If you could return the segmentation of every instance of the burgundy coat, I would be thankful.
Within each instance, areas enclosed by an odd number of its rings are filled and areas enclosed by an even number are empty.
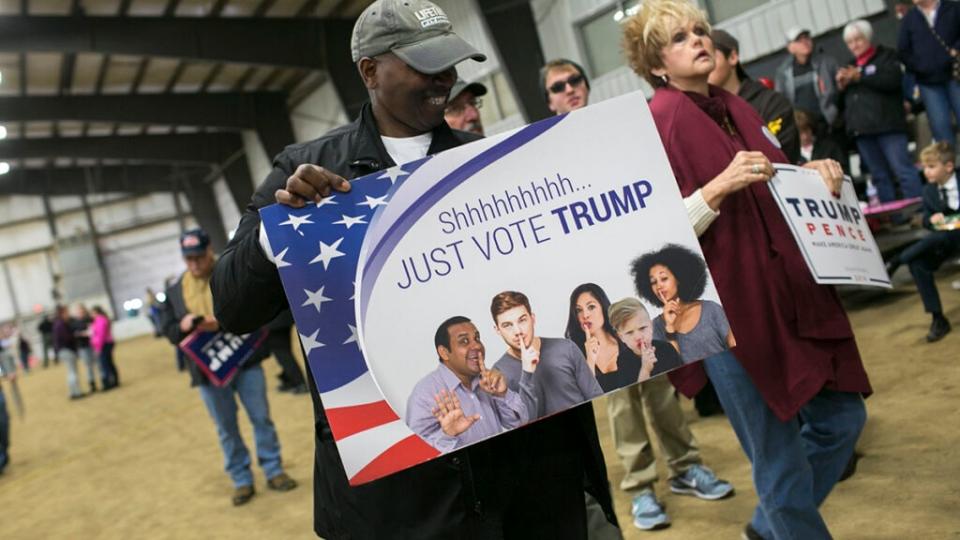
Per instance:
[[[699,239],[738,346],[733,351],[772,410],[784,421],[790,418],[822,388],[869,394],[871,390],[847,316],[833,287],[816,284],[787,225],[766,184],[758,183],[726,197],[719,209],[720,215]],[[711,87],[712,96],[720,96],[740,137],[731,136],[684,93],[670,87],[657,89],[650,108],[682,194],[687,197],[722,172],[740,150],[762,151],[774,163],[788,163],[786,156],[764,135],[762,119],[744,100],[719,88]],[[669,373],[675,387],[691,398],[707,381],[702,364],[696,363]]]

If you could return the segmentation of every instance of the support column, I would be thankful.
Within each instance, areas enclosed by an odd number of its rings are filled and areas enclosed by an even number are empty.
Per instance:
[[[10,272],[7,260],[3,258],[0,262],[0,266],[2,266],[5,282],[14,312],[14,320],[19,324],[21,317],[21,310],[16,297],[14,284]]]
[[[211,185],[204,183],[198,179],[194,179],[183,184],[184,190],[192,210],[193,215],[201,228],[205,230],[210,237],[214,252],[221,252],[227,244],[227,235],[223,223],[221,214]]]
[[[353,22],[348,20],[335,23],[331,20],[327,26],[324,34],[326,55],[326,64],[330,79],[333,83],[337,94],[349,120],[352,120],[358,116],[362,106],[368,99],[367,91],[361,79],[356,66],[352,61],[350,46],[352,33]]]
[[[539,71],[545,62],[539,38],[536,29],[536,22],[528,0],[475,0],[499,54],[503,70],[517,98],[517,104],[525,120],[529,122],[540,120],[552,116],[546,104],[539,80]]]
[[[258,97],[255,107],[256,123],[256,131],[270,161],[287,146],[295,143],[295,137],[289,111],[287,107],[285,96],[281,95],[271,95]]]
[[[233,199],[241,215],[250,203],[254,192],[253,181],[248,162],[243,152],[240,152],[237,156],[233,156],[227,163],[223,165],[222,172]]]
[[[113,313],[120,313],[112,290],[109,272],[106,266],[102,250],[99,243],[100,239],[93,218],[92,211],[88,202],[86,194],[81,194],[80,196],[83,209],[90,233],[98,267],[100,271],[104,288]],[[91,173],[90,169],[86,169],[88,186],[92,180],[90,177]]]

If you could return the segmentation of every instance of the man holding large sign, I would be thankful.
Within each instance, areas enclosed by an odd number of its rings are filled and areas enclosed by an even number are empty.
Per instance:
[[[328,204],[331,190],[348,191],[348,180],[458,146],[477,137],[450,129],[442,120],[447,97],[456,77],[455,64],[467,59],[482,61],[486,58],[456,35],[443,11],[428,1],[412,0],[404,2],[379,0],[362,12],[353,31],[352,54],[371,99],[355,122],[314,141],[290,147],[275,159],[274,170],[258,190],[235,235],[218,263],[212,283],[218,318],[230,330],[244,333],[260,326],[288,306],[276,268],[286,265],[285,251],[273,252],[266,241],[257,210],[276,201],[298,209],[309,203]],[[330,380],[319,380],[307,369],[316,413],[315,531],[326,538],[469,537],[499,537],[531,530],[550,538],[582,538],[587,534],[584,488],[603,504],[607,519],[615,523],[595,422],[589,406],[557,415],[524,429],[484,442],[358,488],[350,488],[325,407],[337,407],[341,394],[331,391],[322,403],[318,394],[332,389]],[[308,339],[320,330],[299,328],[310,350],[320,345]],[[329,262],[339,252],[334,244],[327,244],[322,259]],[[323,290],[310,290],[317,310],[323,309]],[[344,214],[342,228],[356,222],[356,214]],[[383,201],[369,200],[370,209]]]

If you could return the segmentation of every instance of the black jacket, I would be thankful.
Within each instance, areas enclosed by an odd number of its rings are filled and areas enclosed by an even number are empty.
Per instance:
[[[165,290],[166,297],[164,302],[159,305],[160,325],[161,331],[175,347],[188,335],[180,330],[180,322],[189,312],[185,305],[182,289],[182,275]],[[210,384],[209,380],[192,359],[186,358],[186,363],[191,380],[191,386],[206,385]],[[262,344],[240,369],[246,369],[257,365],[265,359],[270,353]]]
[[[852,136],[881,134],[895,132],[906,132],[907,127],[903,105],[902,84],[902,73],[899,60],[895,52],[878,44],[875,54],[868,63],[861,68],[861,79],[848,85],[842,94],[843,104],[847,130]],[[847,64],[855,66],[855,62],[852,60]]]
[[[921,84],[941,84],[950,81],[952,77],[952,59],[944,48],[932,33],[924,15],[918,7],[912,7],[903,18],[898,37],[898,45],[899,57],[908,71],[915,73],[917,82]],[[940,0],[934,30],[949,47],[960,50],[960,5],[952,0]]]
[[[350,488],[310,369],[306,369],[314,405],[316,448],[314,492],[315,533],[329,539],[532,538],[585,538],[586,532],[583,490],[587,488],[602,505],[609,521],[616,523],[592,409],[588,404],[354,489]],[[290,146],[275,158],[273,170],[255,193],[234,236],[217,263],[212,282],[217,319],[227,328],[242,333],[265,324],[288,307],[276,268],[263,254],[259,245],[259,208],[274,203],[274,195],[299,164],[317,164],[351,180],[395,165],[384,148],[368,103],[357,120],[316,140]],[[478,136],[451,130],[444,122],[433,131],[430,155],[476,140]]]
[[[759,114],[764,121],[768,129],[776,136],[780,143],[782,151],[786,154],[791,163],[796,164],[800,158],[800,145],[793,107],[788,99],[777,91],[769,89],[760,83],[751,79],[743,79],[737,95],[748,102]]]
[[[923,211],[923,226],[929,229],[934,229],[930,221],[931,216],[938,213],[942,213],[946,218],[960,213],[959,209],[952,209],[948,206],[948,202],[942,197],[940,190],[940,185],[931,182],[924,185],[922,193]]]

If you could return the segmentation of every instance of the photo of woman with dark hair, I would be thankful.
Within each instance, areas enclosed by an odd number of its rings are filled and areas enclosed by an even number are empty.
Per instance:
[[[604,290],[596,284],[586,283],[575,288],[570,297],[568,320],[565,336],[576,344],[584,354],[590,369],[605,393],[642,381],[681,365],[680,359],[669,350],[660,351],[653,348],[651,338],[635,350],[619,338],[609,316],[611,303]],[[648,315],[645,324],[652,325]],[[663,362],[657,362],[661,358],[668,358]]]
[[[671,343],[679,352],[685,364],[704,359],[736,345],[729,323],[720,305],[713,301],[700,299],[706,287],[707,269],[704,259],[685,247],[669,243],[659,250],[642,255],[632,262],[631,269],[637,293],[650,304],[663,308],[663,312],[654,319],[654,337]]]

